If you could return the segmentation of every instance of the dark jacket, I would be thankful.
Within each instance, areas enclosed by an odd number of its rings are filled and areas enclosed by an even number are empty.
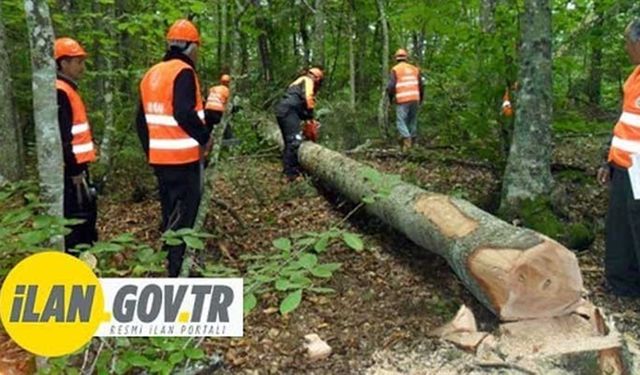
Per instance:
[[[288,88],[276,107],[276,117],[285,117],[289,111],[295,111],[302,120],[314,119],[315,96],[318,89],[318,87],[310,77],[304,75],[295,80]]]

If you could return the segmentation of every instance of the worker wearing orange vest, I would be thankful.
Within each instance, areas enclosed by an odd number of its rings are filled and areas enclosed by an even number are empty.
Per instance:
[[[63,151],[64,169],[64,188],[63,207],[64,217],[68,219],[80,219],[85,221],[71,227],[71,232],[65,236],[65,250],[70,253],[75,253],[74,248],[80,244],[93,244],[97,239],[96,221],[97,217],[96,192],[90,181],[88,164],[96,160],[96,148],[93,142],[91,127],[87,117],[85,105],[78,91],[77,81],[81,78],[85,70],[84,61],[88,55],[78,42],[70,38],[57,38],[54,44],[54,57],[57,68],[57,77],[56,81],[58,112],[58,120]]]
[[[633,163],[632,158],[640,154],[640,64],[640,18],[629,24],[626,30],[626,48],[631,61],[636,66],[624,85],[624,99],[622,113],[614,129],[608,155],[608,164],[599,169],[597,178],[602,185],[610,180],[610,198],[605,229],[605,273],[608,289],[611,293],[622,296],[640,297],[640,200],[634,199],[629,170]]]
[[[417,118],[419,105],[423,100],[424,87],[419,68],[408,63],[408,54],[406,50],[402,49],[398,49],[394,56],[397,62],[391,71],[387,88],[388,94],[391,102],[395,97],[396,107],[397,128],[402,139],[402,149],[405,151],[411,148],[417,136]]]
[[[316,101],[315,97],[321,86],[324,77],[324,73],[320,68],[314,67],[309,70],[290,84],[282,98],[276,106],[276,117],[285,145],[282,157],[283,163],[283,171],[288,181],[296,181],[301,175],[301,169],[298,158],[298,150],[303,140],[302,123],[307,121],[316,131],[316,138],[318,124],[314,116],[314,112]]]
[[[511,100],[509,87],[507,87],[503,96],[503,100],[501,108],[501,112],[504,117],[512,117],[513,115],[513,109]]]
[[[189,20],[178,20],[169,29],[166,37],[169,48],[163,60],[148,70],[140,83],[140,104],[136,123],[138,134],[149,163],[154,169],[159,185],[162,213],[162,231],[189,228],[194,225],[202,193],[204,155],[210,146],[210,135],[214,120],[205,117],[204,104],[201,94],[199,80],[195,68],[200,41],[199,32]],[[168,252],[168,272],[170,277],[178,277],[182,265],[185,249],[183,244],[176,246],[165,245],[164,249]]]
[[[205,109],[213,112],[217,115],[221,117],[225,110],[229,99],[230,93],[229,86],[231,81],[231,77],[227,74],[223,74],[220,79],[220,84],[210,87]]]

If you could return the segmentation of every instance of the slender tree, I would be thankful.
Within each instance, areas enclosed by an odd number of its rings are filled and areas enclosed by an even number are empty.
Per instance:
[[[25,0],[24,5],[29,33],[33,80],[32,84],[35,130],[37,147],[38,167],[42,202],[48,205],[50,215],[62,216],[63,178],[63,169],[62,148],[58,125],[57,110],[57,100],[55,86],[56,73],[53,57],[53,43],[54,37],[47,0]]]
[[[382,32],[382,54],[381,60],[382,64],[381,85],[381,94],[378,109],[378,124],[383,133],[388,134],[387,124],[388,114],[388,100],[386,92],[386,84],[389,72],[389,34],[384,2],[383,0],[376,0]]]
[[[325,13],[324,8],[325,4],[325,0],[315,0],[315,4],[314,23],[315,24],[313,38],[313,59],[316,64],[323,66],[325,65],[325,50],[324,46],[325,32],[324,34]]]
[[[0,81],[0,159],[3,161],[0,164],[0,177],[10,181],[16,181],[23,175],[24,167],[24,162],[22,146],[22,132],[18,122],[13,101],[13,95],[12,82],[10,72],[10,62],[6,47],[7,47],[2,9],[0,6],[0,77],[4,77]]]
[[[520,89],[518,93],[518,103],[514,128],[514,134],[503,182],[503,192],[501,209],[513,212],[518,210],[518,206],[525,200],[532,200],[549,195],[553,182],[550,169],[552,146],[551,132],[552,108],[552,42],[551,9],[549,0],[526,0],[524,13],[521,23],[520,71],[519,75]]]
[[[483,32],[487,33],[491,33],[495,31],[495,15],[497,0],[481,0],[480,18],[480,22]]]
[[[115,125],[114,79],[113,66],[113,57],[108,51],[104,51],[100,56],[100,62],[103,66],[101,69],[104,77],[101,81],[101,86],[104,115],[104,130],[101,143],[99,162],[108,168],[112,162],[113,142],[116,134]],[[102,12],[107,14],[111,17],[105,17],[100,21],[100,25],[106,30],[108,44],[118,36],[115,33],[110,20],[116,19],[116,8],[115,4],[104,4]]]
[[[603,48],[602,37],[604,33],[604,21],[602,5],[600,2],[595,2],[594,5],[595,19],[594,24],[590,31],[590,36],[589,40],[590,48],[590,58],[588,71],[589,75],[587,86],[587,95],[591,106],[596,107],[600,106],[601,96],[602,68]]]
[[[355,11],[355,0],[350,0],[348,6],[349,10],[348,29],[349,51],[349,73],[350,95],[350,101],[349,101],[351,110],[355,112],[356,102],[356,71],[355,52],[354,41],[355,37],[354,33],[356,12]]]
[[[255,18],[255,26],[259,31],[258,40],[258,48],[262,67],[263,79],[269,83],[272,79],[272,65],[269,44],[269,39],[268,20],[264,13],[268,10],[262,5],[260,0],[253,0],[253,4],[256,8],[257,14]]]

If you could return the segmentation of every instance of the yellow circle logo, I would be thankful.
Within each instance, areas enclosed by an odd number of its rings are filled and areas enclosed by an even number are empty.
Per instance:
[[[7,332],[14,341],[24,349],[37,355],[49,357],[61,356],[75,352],[88,342],[95,333],[103,317],[104,305],[103,291],[97,277],[87,265],[77,258],[58,251],[53,251],[35,254],[23,260],[14,267],[7,276],[0,291],[0,318]]]

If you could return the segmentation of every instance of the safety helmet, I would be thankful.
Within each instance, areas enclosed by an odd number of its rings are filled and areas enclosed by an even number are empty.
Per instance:
[[[401,48],[396,51],[394,56],[396,60],[405,60],[408,58],[408,54],[406,50],[402,48]]]
[[[220,83],[224,85],[229,85],[231,81],[231,76],[227,74],[223,74],[220,79]]]
[[[54,48],[54,59],[57,60],[63,57],[86,57],[87,53],[78,42],[73,39],[66,37],[55,39]]]
[[[167,41],[178,41],[193,42],[199,44],[200,42],[200,38],[199,33],[196,27],[189,20],[183,19],[175,21],[168,31],[166,37]]]
[[[323,71],[319,68],[315,67],[308,70],[309,74],[313,75],[318,81],[323,80],[324,76]]]

